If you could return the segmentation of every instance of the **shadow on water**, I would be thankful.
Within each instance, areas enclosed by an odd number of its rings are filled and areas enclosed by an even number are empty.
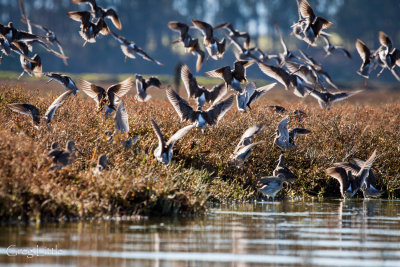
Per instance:
[[[236,266],[249,264],[262,266],[266,264],[300,266],[400,266],[400,202],[380,200],[354,200],[350,201],[334,200],[320,202],[286,201],[262,202],[213,207],[208,215],[195,218],[157,218],[133,222],[115,221],[99,221],[57,224],[48,224],[35,227],[0,227],[0,266],[75,266],[79,265],[90,266],[98,265],[103,266],[139,265],[146,266],[193,266],[226,265],[234,262]]]

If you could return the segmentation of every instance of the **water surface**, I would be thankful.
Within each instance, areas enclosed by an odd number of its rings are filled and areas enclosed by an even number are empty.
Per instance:
[[[318,202],[288,201],[270,202],[223,206],[210,209],[210,215],[194,218],[157,218],[133,222],[111,221],[99,221],[43,225],[26,227],[20,226],[0,227],[0,266],[169,266],[263,266],[267,265],[280,266],[400,266],[400,201],[375,200],[363,201],[359,200],[349,201],[338,200]]]

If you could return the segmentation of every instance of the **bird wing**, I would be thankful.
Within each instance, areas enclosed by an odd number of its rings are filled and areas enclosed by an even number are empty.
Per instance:
[[[283,48],[285,55],[289,54],[288,53],[288,50],[286,45],[284,41],[279,28],[277,24],[275,24],[275,28],[279,36],[281,44]]]
[[[289,138],[294,141],[297,134],[298,135],[304,135],[310,133],[311,133],[311,131],[307,129],[303,128],[294,128],[289,130]]]
[[[256,135],[260,133],[265,129],[265,125],[263,124],[257,124],[248,128],[242,135],[238,145],[246,145],[250,144],[250,140]]]
[[[120,30],[122,29],[122,25],[117,13],[116,12],[114,9],[111,8],[107,9],[105,13],[105,17],[110,17],[115,27]]]
[[[135,46],[135,52],[139,55],[144,59],[155,63],[158,65],[163,65],[162,63],[150,57],[144,50],[137,46]]]
[[[347,58],[351,59],[352,57],[349,51],[346,49],[342,47],[336,47],[336,50],[339,50],[343,52]]]
[[[371,53],[369,49],[365,44],[365,43],[361,41],[361,40],[357,38],[356,41],[356,49],[357,51],[364,63],[366,63],[370,61]]]
[[[171,21],[167,23],[168,27],[172,30],[179,32],[182,34],[187,33],[189,30],[189,26],[187,24],[176,21]]]
[[[287,115],[279,122],[278,127],[279,135],[283,136],[285,138],[286,142],[289,142],[289,134],[288,130],[289,116]]]
[[[205,52],[201,50],[199,46],[197,44],[197,46],[194,51],[197,53],[196,68],[197,73],[201,68],[205,57]]]
[[[356,90],[358,91],[348,92],[341,92],[332,94],[331,101],[331,103],[337,102],[338,101],[343,100],[354,95],[359,93],[363,91],[364,90]]]
[[[230,66],[226,66],[218,69],[213,70],[206,72],[206,75],[210,77],[217,78],[225,79],[224,78],[224,73],[229,72],[231,72],[231,70]]]
[[[361,167],[360,171],[357,173],[356,178],[357,180],[358,178],[361,183],[359,184],[362,185],[365,181],[368,176],[370,170],[372,166],[372,165],[376,159],[377,155],[376,154],[376,149],[372,154],[367,161],[365,161],[363,165]]]
[[[37,124],[41,123],[40,122],[40,112],[38,108],[30,104],[20,103],[11,103],[13,104],[8,104],[8,106],[12,111],[25,115],[31,116],[32,120]]]
[[[199,20],[193,19],[192,18],[192,22],[195,27],[201,31],[204,36],[208,39],[211,39],[209,38],[213,37],[213,27],[209,24],[205,22]]]
[[[181,78],[183,82],[187,93],[189,98],[192,97],[196,97],[200,95],[200,90],[196,79],[192,74],[189,69],[189,68],[186,64],[182,66],[181,71]]]
[[[210,90],[205,90],[205,97],[206,101],[211,102],[216,102],[227,93],[227,90],[224,82],[220,84],[215,86]]]
[[[345,169],[341,167],[331,167],[325,170],[326,174],[334,178],[339,181],[341,188],[341,190],[342,192],[348,188],[350,184],[349,178]]]
[[[147,82],[147,89],[153,87],[155,87],[160,88],[161,84],[160,80],[156,77],[155,76],[151,76],[146,82]]]
[[[123,135],[123,133],[128,133],[129,131],[129,121],[128,114],[125,107],[124,102],[122,100],[118,106],[114,119],[116,123],[116,129],[120,131]]]
[[[91,83],[85,80],[81,80],[81,85],[80,87],[84,93],[88,95],[91,98],[98,104],[101,97],[106,94],[106,93],[105,89],[101,87]]]
[[[127,39],[124,37],[117,34],[110,30],[111,36],[121,44],[125,44],[129,43]]]
[[[250,98],[248,104],[249,106],[273,88],[274,88],[277,83],[273,83],[268,85],[267,85],[256,89]]]
[[[270,176],[265,176],[267,177],[263,177],[257,180],[257,183],[260,184],[264,184],[268,185],[273,184],[279,186],[282,181],[282,179],[278,177]]]
[[[165,141],[162,133],[161,132],[161,131],[158,125],[155,121],[154,119],[151,119],[152,124],[154,131],[155,132],[159,142],[159,148],[161,148],[161,150],[166,146],[165,143]]]
[[[120,98],[121,98],[126,94],[127,94],[132,87],[133,87],[133,83],[134,79],[133,77],[129,77],[121,82],[111,86],[107,89],[107,93],[108,95],[113,94]]]
[[[315,17],[315,15],[312,8],[308,2],[307,0],[301,0],[299,4],[298,8],[302,17],[304,18],[308,18],[309,21],[313,22]]]
[[[224,100],[218,103],[214,104],[208,109],[206,110],[205,115],[205,119],[209,125],[213,125],[217,123],[226,113],[232,106],[234,101],[234,97],[232,94],[231,96]]]
[[[86,11],[70,11],[72,12],[68,12],[67,14],[70,18],[74,20],[82,23],[86,23],[90,22],[90,18],[91,16],[90,12]]]
[[[365,163],[366,162],[362,160],[357,158],[353,158],[353,160],[354,164],[350,163],[348,163],[356,167],[355,172],[355,176],[360,170],[362,165],[363,166]],[[368,187],[371,183],[374,187],[375,186],[377,181],[376,177],[371,169],[367,178],[366,180],[367,184]]]
[[[70,96],[73,92],[72,90],[68,90],[62,94],[52,102],[52,103],[48,108],[45,114],[45,118],[47,118],[47,123],[50,123],[56,111]]]
[[[195,122],[196,120],[196,114],[192,108],[188,103],[187,101],[180,97],[178,93],[171,89],[173,88],[168,88],[166,91],[167,97],[174,108],[175,110],[178,114],[182,121],[186,121]]]
[[[180,139],[186,135],[189,131],[195,127],[194,125],[188,125],[179,130],[173,135],[170,137],[166,144],[171,149],[172,149],[175,143]]]
[[[19,6],[21,11],[23,22],[27,24],[28,30],[29,33],[33,33],[32,30],[32,26],[29,19],[28,18],[26,14],[26,11],[24,5],[23,0],[19,0]]]
[[[280,83],[287,88],[289,87],[289,75],[286,71],[281,68],[269,65],[264,64],[262,63],[258,63],[258,65],[261,71],[268,76],[274,79]]]
[[[353,175],[355,175],[359,172],[361,168],[360,165],[356,164],[354,164],[347,162],[340,162],[332,164],[336,167],[340,167],[346,170],[347,171],[351,171]],[[365,164],[363,160],[361,165]]]
[[[378,32],[379,40],[380,44],[383,46],[384,46],[388,47],[389,51],[391,50],[392,46],[392,42],[390,38],[387,34],[382,31],[380,31]]]

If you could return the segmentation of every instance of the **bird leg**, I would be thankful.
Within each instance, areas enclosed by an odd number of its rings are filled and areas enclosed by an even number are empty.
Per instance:
[[[377,77],[380,77],[381,73],[382,74],[385,69],[386,68],[382,68],[381,70],[377,75]]]
[[[24,71],[19,75],[18,80],[24,75],[25,71]]]

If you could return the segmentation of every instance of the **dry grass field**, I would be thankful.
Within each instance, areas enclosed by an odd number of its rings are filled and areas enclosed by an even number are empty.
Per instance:
[[[50,103],[64,90],[56,83],[47,84],[43,81],[2,81],[0,91],[0,221],[63,220],[117,216],[196,214],[205,210],[208,202],[219,202],[252,200],[261,197],[256,188],[256,179],[271,174],[282,151],[272,145],[273,141],[272,135],[282,117],[268,110],[267,105],[282,105],[290,112],[298,108],[309,114],[304,122],[290,121],[290,127],[299,126],[312,130],[312,134],[299,137],[296,141],[298,150],[286,152],[287,164],[300,178],[279,193],[277,197],[313,197],[317,198],[340,197],[338,182],[326,176],[324,170],[337,161],[346,161],[356,157],[366,160],[375,148],[379,153],[373,169],[378,179],[378,188],[386,190],[383,198],[396,198],[400,196],[400,93],[386,90],[367,91],[340,103],[335,103],[330,110],[322,110],[313,98],[300,99],[278,88],[274,89],[253,106],[252,110],[244,114],[238,112],[235,105],[215,127],[206,129],[205,133],[195,129],[176,144],[172,163],[167,168],[153,158],[153,150],[159,145],[149,119],[154,118],[167,138],[184,125],[165,97],[165,90],[151,89],[153,99],[146,103],[138,103],[133,97],[135,89],[125,97],[125,105],[129,114],[130,136],[139,136],[131,148],[124,148],[121,143],[122,136],[114,138],[113,142],[108,142],[104,132],[114,129],[114,120],[97,113],[94,102],[82,93],[70,98],[56,113],[50,130],[46,127],[34,128],[29,117],[14,113],[6,105],[10,103],[22,102],[36,105],[43,115]],[[240,168],[234,167],[228,163],[229,157],[244,131],[250,126],[257,123],[264,123],[267,129],[254,140],[267,142],[256,147],[247,162]],[[68,140],[74,140],[81,153],[76,153],[75,162],[59,171],[52,169],[52,161],[46,156],[52,142],[58,141],[62,147]],[[98,156],[105,153],[110,163],[109,169],[98,176],[92,175]],[[186,98],[186,94],[181,87],[180,94]]]

